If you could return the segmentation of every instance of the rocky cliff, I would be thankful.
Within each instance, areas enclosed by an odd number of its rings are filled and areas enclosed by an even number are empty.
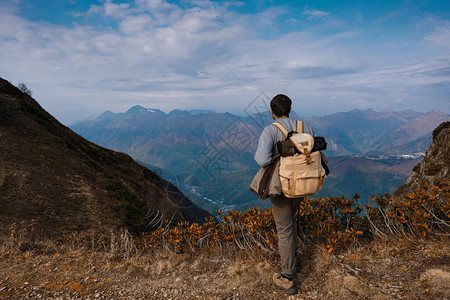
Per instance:
[[[394,194],[396,197],[400,197],[414,191],[426,182],[431,184],[438,178],[448,181],[450,176],[449,172],[450,164],[450,122],[442,122],[433,132],[433,139],[432,143],[428,149],[424,158],[419,164],[414,167],[412,172],[405,182]]]

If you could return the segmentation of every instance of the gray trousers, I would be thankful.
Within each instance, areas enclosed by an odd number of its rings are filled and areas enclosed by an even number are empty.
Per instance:
[[[297,226],[295,214],[299,205],[303,198],[287,198],[284,196],[279,196],[271,199],[274,218],[278,235],[278,245],[281,262],[281,272],[287,275],[292,275],[295,273],[296,265],[297,237]]]

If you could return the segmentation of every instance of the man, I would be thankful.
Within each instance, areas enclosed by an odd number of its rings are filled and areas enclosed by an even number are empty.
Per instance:
[[[295,213],[300,203],[303,198],[288,198],[283,195],[271,198],[273,213],[278,234],[278,245],[281,262],[281,272],[273,274],[273,281],[276,287],[284,291],[288,294],[296,294],[297,290],[293,279],[295,274],[296,264],[297,238],[297,225]],[[262,167],[267,166],[278,151],[276,145],[278,141],[285,140],[282,132],[275,126],[271,124],[265,127],[260,137],[257,150],[254,157],[257,163]],[[270,105],[272,116],[275,121],[284,125],[288,131],[296,131],[296,120],[289,119],[289,114],[291,110],[292,102],[288,96],[280,94],[271,99]],[[304,132],[314,136],[314,131],[308,124],[304,123]],[[272,176],[278,176],[277,173]]]

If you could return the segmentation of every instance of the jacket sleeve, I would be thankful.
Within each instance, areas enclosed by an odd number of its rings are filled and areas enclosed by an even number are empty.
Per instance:
[[[270,130],[268,125],[268,127],[265,127],[261,135],[258,143],[258,147],[254,156],[254,158],[258,165],[262,167],[266,166],[271,162],[272,158],[272,154],[273,140],[270,134]]]

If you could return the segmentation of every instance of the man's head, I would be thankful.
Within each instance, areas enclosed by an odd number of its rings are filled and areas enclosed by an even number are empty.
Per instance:
[[[282,94],[278,94],[271,100],[270,105],[272,112],[273,115],[277,117],[289,117],[289,114],[291,110],[292,101],[291,100],[288,96]]]

